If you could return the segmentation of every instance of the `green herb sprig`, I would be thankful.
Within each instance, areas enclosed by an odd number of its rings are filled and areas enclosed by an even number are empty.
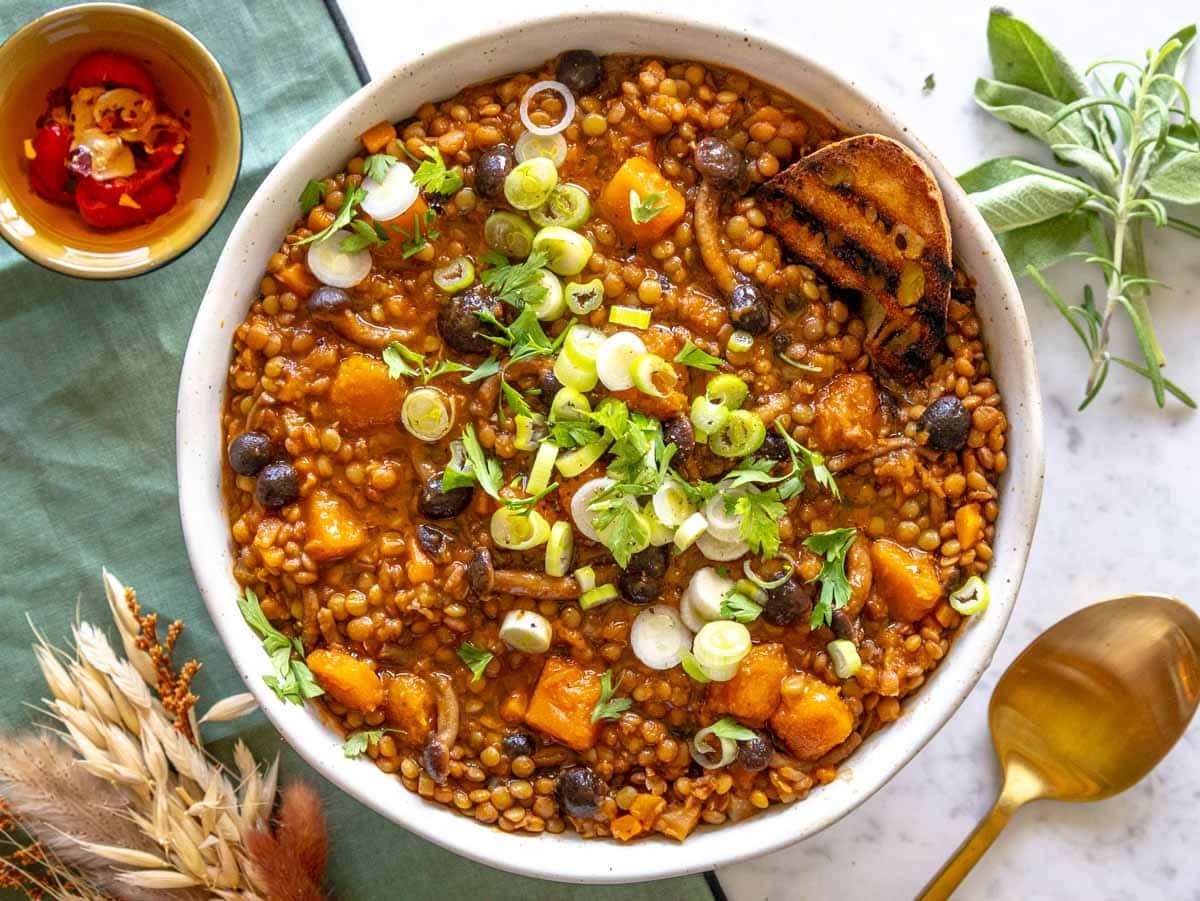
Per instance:
[[[820,582],[820,595],[811,613],[810,628],[830,625],[833,611],[846,606],[851,594],[851,587],[845,572],[846,557],[857,536],[856,528],[841,528],[811,534],[804,542],[804,547],[824,558],[821,569],[813,581]]]
[[[304,660],[304,649],[300,639],[287,636],[272,625],[263,612],[257,594],[248,587],[237,600],[238,608],[246,622],[262,641],[264,649],[269,656],[275,673],[263,677],[264,681],[281,700],[302,705],[306,699],[320,696],[324,694]]]
[[[635,191],[631,189],[629,198],[631,218],[635,224],[646,224],[668,209],[668,204],[663,201],[665,196],[664,192],[653,192],[648,194],[643,198]]]
[[[1142,61],[1103,59],[1081,73],[1028,24],[1001,9],[993,9],[988,24],[988,42],[995,78],[976,81],[975,100],[987,112],[1048,145],[1061,167],[1070,167],[1072,174],[1012,157],[989,160],[959,178],[996,235],[1015,273],[1031,275],[1070,325],[1088,353],[1089,369],[1080,411],[1096,399],[1113,363],[1149,379],[1157,405],[1163,407],[1168,393],[1192,409],[1196,401],[1164,375],[1165,362],[1147,306],[1151,288],[1162,284],[1149,276],[1145,249],[1147,227],[1169,229],[1200,239],[1200,225],[1170,216],[1165,204],[1200,205],[1200,123],[1192,116],[1189,96],[1182,82],[1185,62],[1197,36],[1194,24],[1181,29]],[[1105,281],[1104,299],[1098,305],[1089,286],[1080,305],[1068,305],[1042,275],[1044,269],[1073,254],[1101,267]],[[1109,349],[1113,320],[1119,310],[1128,316],[1142,356],[1141,362],[1115,356]],[[1087,241],[1091,253],[1077,249]]]
[[[431,366],[426,365],[424,355],[418,353],[399,342],[394,342],[382,351],[381,357],[388,367],[390,379],[398,379],[402,377],[419,378],[426,384],[438,376],[449,373],[474,373],[473,368],[465,364],[446,359],[439,360]]]
[[[472,682],[476,682],[483,677],[486,669],[494,657],[492,653],[468,641],[462,643],[457,650],[457,655],[472,673]]]
[[[595,723],[605,719],[617,719],[632,706],[632,699],[628,697],[614,697],[615,693],[620,687],[623,676],[617,680],[616,686],[612,682],[612,670],[606,670],[601,677],[601,695],[594,707],[591,716],[591,722]]]

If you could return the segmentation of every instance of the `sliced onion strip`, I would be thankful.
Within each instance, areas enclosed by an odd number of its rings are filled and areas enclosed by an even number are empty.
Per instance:
[[[698,764],[706,769],[717,769],[728,765],[733,762],[737,754],[737,741],[715,734],[712,726],[699,730],[689,745],[689,749],[692,757]],[[714,760],[712,751],[706,741],[710,735],[719,742],[720,750],[720,757]]]
[[[551,80],[535,82],[523,95],[520,103],[519,112],[521,120],[528,131],[537,135],[547,136],[556,134],[566,129],[573,120],[576,109],[576,101],[570,89],[563,83]],[[559,122],[552,126],[540,126],[535,124],[530,117],[529,108],[535,96],[545,90],[553,91],[564,99],[564,110]]]

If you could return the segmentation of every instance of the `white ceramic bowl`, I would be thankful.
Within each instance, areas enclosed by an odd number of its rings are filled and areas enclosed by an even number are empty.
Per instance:
[[[295,749],[330,781],[395,822],[444,847],[491,866],[531,876],[573,882],[631,882],[696,872],[773,851],[822,830],[859,805],[897,772],[953,714],[988,665],[1012,611],[1034,529],[1044,475],[1041,403],[1030,335],[1021,300],[999,247],[953,178],[903,124],[840,77],[798,53],[746,34],[637,14],[605,13],[544,19],[431,52],[363,88],[332,112],[280,161],[250,201],[229,238],[203,300],[187,348],[178,401],[177,441],[181,515],[190,559],[209,611],[238,669],[270,719]],[[579,44],[600,52],[642,53],[715,62],[754,74],[822,110],[851,132],[879,132],[905,141],[926,159],[941,183],[952,223],[956,255],[978,282],[978,311],[1010,424],[1009,467],[1004,477],[991,574],[992,603],[987,612],[963,631],[946,660],[906,706],[900,720],[868,739],[849,760],[841,777],[795,805],[779,805],[741,824],[701,828],[680,845],[659,836],[629,844],[582,840],[573,834],[530,836],[502,833],[419,797],[369,762],[344,758],[338,737],[309,710],[279,702],[262,683],[269,664],[259,642],[243,622],[233,600],[240,591],[231,574],[231,546],[219,483],[223,449],[219,420],[233,331],[254,299],[265,264],[296,217],[296,200],[308,177],[338,170],[357,149],[357,135],[376,121],[405,119],[424,101],[448,97],[466,85],[525,69]]]

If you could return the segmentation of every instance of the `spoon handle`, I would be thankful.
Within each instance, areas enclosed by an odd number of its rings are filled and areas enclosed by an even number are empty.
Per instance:
[[[944,901],[949,898],[1006,825],[1022,802],[1003,792],[992,808],[939,872],[926,886],[918,896],[917,901]]]

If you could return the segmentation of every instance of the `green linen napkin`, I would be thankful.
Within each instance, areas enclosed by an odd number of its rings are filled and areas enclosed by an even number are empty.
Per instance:
[[[177,510],[174,441],[175,394],[186,340],[210,272],[238,213],[271,165],[321,117],[360,85],[327,8],[318,0],[256,0],[252,3],[171,0],[152,5],[193,31],[224,65],[240,103],[245,139],[242,175],[232,201],[213,231],[189,254],[156,272],[122,282],[86,282],[43,270],[0,242],[0,609],[7,625],[0,634],[0,727],[25,726],[32,715],[28,706],[47,694],[31,654],[26,615],[53,640],[64,641],[77,612],[97,625],[109,622],[100,581],[101,564],[138,589],[144,605],[188,623],[180,648],[181,659],[196,657],[205,663],[196,685],[201,707],[244,689],[205,612],[186,559]],[[235,735],[246,740],[261,760],[282,751],[284,776],[304,776],[321,790],[332,836],[330,886],[338,897],[352,899],[481,897],[491,899],[632,899],[646,895],[645,888],[566,886],[511,876],[454,856],[390,823],[341,793],[306,767],[261,715],[204,731],[225,751]],[[0,7],[0,39],[55,5],[38,0],[6,0]],[[656,883],[656,898],[708,901],[713,897],[701,876]],[[597,853],[620,854],[615,846],[597,846]]]

